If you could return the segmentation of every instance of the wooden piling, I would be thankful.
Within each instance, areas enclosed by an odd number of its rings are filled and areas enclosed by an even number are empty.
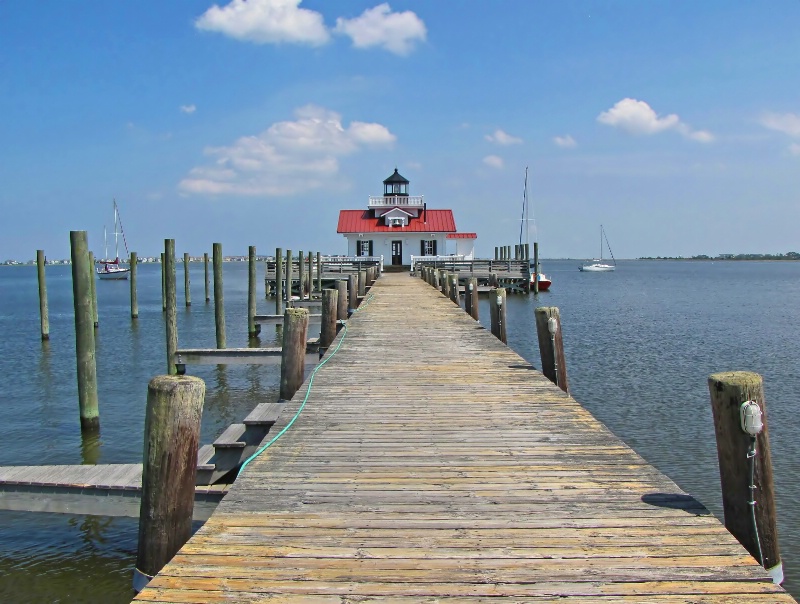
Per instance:
[[[322,296],[321,319],[321,328],[319,345],[321,354],[328,348],[333,341],[337,332],[336,328],[338,312],[338,291],[334,289],[322,289]]]
[[[175,252],[175,239],[165,239],[165,245],[163,270],[165,287],[166,311],[166,342],[167,364],[167,375],[176,375],[175,353],[178,347],[177,318],[177,294]]]
[[[450,279],[449,275],[446,270],[442,269],[440,271],[440,276],[441,292],[445,297],[449,297],[450,293]]]
[[[456,305],[460,305],[460,296],[458,278],[457,274],[453,273],[450,277],[450,285],[449,290],[450,294],[450,298]]]
[[[534,254],[534,265],[533,272],[534,270],[533,281],[533,288],[534,294],[539,294],[539,280],[538,276],[539,270],[539,259],[538,242],[534,242],[533,246]],[[527,273],[530,274],[530,264],[528,263]]]
[[[48,308],[45,270],[46,260],[44,250],[37,250],[37,269],[40,315],[41,340],[49,340],[49,315]]]
[[[185,305],[187,307],[191,307],[191,292],[190,285],[189,262],[189,254],[186,252],[184,252],[183,260],[184,274]]]
[[[216,346],[219,350],[226,348],[225,317],[224,310],[223,271],[223,260],[221,243],[214,243],[212,253],[214,302],[215,306],[215,322]]]
[[[285,273],[285,299],[288,305],[291,300],[292,292],[293,269],[292,260],[292,251],[288,248],[286,252]]]
[[[260,331],[260,325],[255,324],[255,317],[257,309],[256,301],[257,275],[256,246],[249,246],[248,253],[248,337],[256,337]]]
[[[317,291],[321,292],[323,288],[323,274],[322,257],[321,252],[317,252],[316,255],[317,280]]]
[[[305,299],[304,293],[305,273],[305,260],[304,253],[301,249],[298,253],[298,290],[299,300],[302,301]]]
[[[347,320],[348,316],[348,301],[347,282],[341,279],[336,281],[337,297],[337,320]]]
[[[771,575],[775,583],[780,583],[783,578],[778,539],[770,447],[762,377],[757,373],[737,371],[712,374],[708,380],[716,436],[722,494],[725,527]],[[742,429],[741,406],[748,401],[756,403],[761,412],[762,429],[755,438]]]
[[[567,365],[564,351],[560,315],[558,307],[540,307],[535,309],[535,317],[538,341],[543,374],[565,392],[569,393]]]
[[[284,294],[284,286],[283,282],[284,276],[283,252],[282,248],[276,248],[275,260],[276,266],[275,279],[276,277],[275,296],[275,315],[282,315],[284,308],[284,302],[283,298]]]
[[[491,333],[504,343],[507,343],[506,316],[506,290],[503,288],[495,288],[490,291],[490,307]]]
[[[143,456],[142,490],[138,539],[138,549],[133,581],[135,592],[141,591],[186,542],[191,535],[200,426],[206,385],[200,378],[186,376],[157,376],[150,381],[148,388]]]
[[[88,239],[86,231],[70,231],[70,238],[75,326],[78,393],[81,431],[99,430],[99,417],[95,347],[95,340],[91,294],[91,284],[93,269],[89,262]]]
[[[309,301],[312,297],[313,285],[313,258],[314,260],[313,252],[309,251],[307,256],[308,260],[307,290]]]
[[[358,291],[357,284],[358,280],[356,275],[349,275],[347,283],[348,283],[348,316],[358,307],[358,303],[357,292]]]
[[[366,271],[362,269],[358,271],[358,295],[362,297],[366,295]]]
[[[469,304],[469,310],[467,311],[474,320],[479,320],[479,308],[478,285],[478,281],[476,277],[471,277],[468,281],[465,292],[465,301],[468,295],[470,301]]]
[[[165,283],[164,264],[164,255],[165,254],[161,253],[160,258],[161,275],[162,295],[162,312],[166,312],[167,308],[166,297]]]
[[[138,319],[138,298],[137,285],[138,263],[138,257],[137,252],[130,252],[130,288],[131,310],[131,319]]]
[[[204,272],[205,294],[205,301],[206,303],[210,302],[210,290],[209,267],[209,257],[207,251],[204,254]]]
[[[96,273],[95,266],[96,268],[95,258],[93,252],[89,251],[89,257],[88,261],[90,269],[89,273],[90,281],[90,286],[92,305],[92,315],[94,328],[99,327],[99,317],[97,297],[96,286]]]
[[[280,399],[289,400],[303,383],[304,377],[305,358],[307,345],[308,317],[308,310],[300,308],[287,308],[284,314],[280,388]]]

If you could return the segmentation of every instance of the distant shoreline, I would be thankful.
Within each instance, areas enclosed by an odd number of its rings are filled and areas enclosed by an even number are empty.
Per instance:
[[[729,254],[712,257],[704,255],[685,257],[641,257],[637,260],[677,260],[700,261],[795,261],[800,260],[800,253],[794,252],[790,252],[786,254],[779,254],[775,255],[769,254]]]

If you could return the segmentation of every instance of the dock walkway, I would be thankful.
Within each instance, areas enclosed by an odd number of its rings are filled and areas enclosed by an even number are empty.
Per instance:
[[[431,286],[406,274],[386,274],[375,283],[367,300],[350,320],[342,347],[318,373],[303,411],[286,434],[243,471],[210,519],[136,599],[151,602],[447,602],[564,602],[563,598],[586,602],[794,602],[705,508],[636,454],[578,404]],[[277,422],[286,424],[302,405],[304,385]]]

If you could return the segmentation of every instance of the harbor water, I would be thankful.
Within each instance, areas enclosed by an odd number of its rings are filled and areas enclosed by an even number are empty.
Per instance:
[[[764,376],[777,500],[780,541],[788,591],[800,597],[800,489],[795,480],[800,469],[800,418],[793,412],[800,383],[797,364],[800,357],[800,262],[622,261],[614,273],[579,273],[577,261],[544,261],[543,270],[553,280],[552,291],[535,296],[508,296],[508,345],[539,367],[533,308],[538,305],[560,307],[571,394],[628,444],[721,518],[722,511],[713,426],[707,384],[708,375],[721,370],[751,370]],[[70,266],[47,266],[51,340],[40,342],[36,271],[34,266],[0,267],[0,465],[25,465],[141,462],[147,382],[167,369],[159,264],[139,265],[139,320],[130,320],[129,281],[98,281],[97,363],[101,430],[99,436],[83,439],[79,429]],[[0,511],[0,602],[129,602],[138,519]],[[207,389],[200,441],[210,443],[229,423],[240,421],[257,402],[277,399],[280,372],[277,366],[190,366],[188,372],[205,380]],[[204,302],[203,265],[191,264],[192,306],[183,305],[182,264],[178,266],[178,326],[180,347],[214,347],[214,304]],[[247,263],[224,264],[227,342],[232,347],[277,345],[276,328],[265,325],[259,340],[247,340]],[[264,299],[263,280],[259,282],[258,313],[274,313],[274,301]],[[481,299],[481,322],[488,323],[488,300]]]

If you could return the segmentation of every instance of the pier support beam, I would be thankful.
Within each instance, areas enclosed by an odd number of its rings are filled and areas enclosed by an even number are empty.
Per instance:
[[[190,284],[189,261],[189,256],[188,252],[184,252],[183,258],[184,276],[185,304],[186,308],[191,306],[191,289]]]
[[[210,290],[209,267],[209,257],[207,251],[204,254],[204,272],[205,294],[205,301],[206,303],[210,302]]]
[[[783,578],[778,539],[770,447],[762,377],[757,373],[738,371],[712,374],[708,380],[716,437],[721,483],[725,527],[771,575],[775,583],[781,583]],[[753,436],[742,429],[742,405],[746,402],[754,402],[760,411],[761,430]]]
[[[567,368],[564,351],[559,309],[555,307],[538,307],[535,311],[537,334],[543,374],[565,392],[569,392]]]
[[[165,239],[165,246],[163,270],[165,290],[166,310],[166,330],[167,374],[172,375],[176,373],[175,358],[175,352],[178,347],[177,318],[177,295],[175,253],[175,239]]]
[[[347,320],[348,316],[348,303],[347,282],[341,279],[336,281],[337,297],[337,320]]]
[[[97,328],[99,325],[99,317],[97,297],[96,286],[96,273],[95,266],[96,268],[95,258],[93,252],[89,251],[89,256],[88,260],[89,268],[90,288],[92,305],[93,328]]]
[[[357,290],[358,292],[357,283],[359,278],[355,275],[348,275],[348,316],[358,307]]]
[[[324,353],[333,341],[336,335],[336,325],[338,310],[337,311],[338,301],[338,294],[337,290],[331,289],[322,289],[322,296],[321,319],[321,328],[319,344],[320,348],[320,354]]]
[[[282,248],[276,248],[275,259],[275,263],[276,267],[275,272],[276,281],[275,290],[275,315],[283,315],[284,309],[284,286],[283,282],[284,276],[284,271],[283,252]]]
[[[260,333],[260,326],[255,323],[256,308],[256,300],[257,278],[256,246],[249,246],[248,251],[248,336],[252,338],[256,336]]]
[[[133,581],[134,588],[137,592],[144,588],[152,577],[159,572],[191,536],[192,518],[194,504],[197,458],[201,418],[206,385],[200,378],[186,376],[158,376],[151,380],[148,387],[143,458],[142,493],[141,501],[137,558]]]

